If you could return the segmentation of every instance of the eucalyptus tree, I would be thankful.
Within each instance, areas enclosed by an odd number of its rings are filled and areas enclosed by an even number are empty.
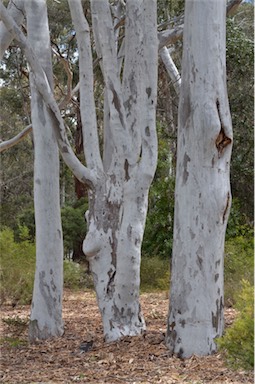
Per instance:
[[[81,117],[86,165],[81,164],[74,154],[68,141],[63,120],[52,91],[51,84],[44,67],[50,63],[47,51],[43,55],[35,49],[44,44],[49,35],[47,18],[42,17],[42,28],[36,42],[31,36],[32,25],[29,33],[31,45],[0,3],[1,16],[9,32],[14,34],[24,52],[31,69],[31,76],[39,94],[36,120],[49,121],[53,127],[62,156],[77,178],[89,188],[89,209],[86,214],[88,232],[83,245],[83,250],[89,260],[91,270],[93,274],[99,307],[102,315],[105,337],[107,341],[115,340],[125,335],[138,335],[146,328],[139,302],[140,268],[141,246],[144,231],[149,188],[155,172],[157,159],[157,142],[155,118],[157,83],[157,55],[158,45],[157,34],[156,1],[136,0],[129,0],[126,5],[126,14],[124,26],[125,36],[125,45],[118,37],[112,16],[110,5],[107,0],[91,0],[92,25],[97,56],[100,63],[105,87],[104,132],[104,148],[102,156],[99,144],[93,85],[93,69],[90,28],[84,15],[81,2],[77,0],[70,0],[69,4],[77,39],[79,54],[79,66]],[[55,288],[55,270],[44,267],[40,276],[40,287],[48,304],[48,310],[54,310],[55,297],[48,293]],[[30,11],[31,24],[35,23],[36,18]],[[39,300],[39,296],[35,294],[34,301]],[[45,308],[41,308],[41,317]],[[33,11],[38,12],[34,5]],[[42,336],[37,332],[36,337]],[[45,1],[43,5],[45,13]],[[45,331],[40,329],[41,334]]]
[[[177,168],[175,194],[174,234],[172,260],[170,302],[166,343],[171,352],[182,357],[187,357],[193,354],[204,355],[213,353],[216,349],[215,338],[221,336],[223,331],[223,323],[224,289],[223,285],[224,243],[225,234],[231,202],[230,179],[230,159],[233,139],[226,85],[226,11],[224,1],[187,0],[185,6],[182,76],[178,117]]]
[[[45,104],[41,95],[36,88],[32,71],[30,77],[31,103],[31,114],[35,149],[34,154],[34,197],[36,240],[36,267],[30,319],[29,334],[30,340],[43,339],[54,336],[61,336],[63,332],[62,309],[63,274],[63,243],[60,211],[59,176],[59,158],[57,141],[53,131],[53,122],[50,112]],[[34,50],[47,78],[48,84],[51,90],[53,89],[53,77],[51,55],[51,44],[48,29],[48,22],[47,9],[44,1],[31,0],[25,3],[25,7],[27,22],[27,38]]]

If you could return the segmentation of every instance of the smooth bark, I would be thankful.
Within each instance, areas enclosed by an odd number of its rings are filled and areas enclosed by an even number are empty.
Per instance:
[[[6,9],[0,1],[0,15],[7,29],[16,39],[24,53],[29,64],[31,72],[33,72],[35,85],[37,89],[42,96],[45,103],[51,111],[52,118],[54,119],[54,131],[57,138],[59,149],[64,160],[68,166],[79,180],[92,188],[95,181],[95,176],[94,172],[83,165],[75,155],[69,142],[66,134],[65,125],[61,115],[60,110],[55,99],[45,72],[40,63],[33,49],[17,25],[15,21],[8,13]]]
[[[230,179],[230,160],[232,145],[232,130],[226,85],[226,68],[225,64],[226,38],[225,3],[219,0],[214,1],[200,0],[187,0],[185,7],[185,14],[181,89],[178,120],[177,172],[176,177],[174,233],[171,276],[170,303],[166,343],[171,352],[181,357],[188,357],[192,354],[205,355],[213,353],[216,349],[215,338],[222,335],[224,324],[223,314],[224,302],[223,270],[224,264],[224,247],[225,233],[231,202]]]
[[[99,306],[102,316],[106,341],[116,340],[125,335],[138,335],[145,329],[139,301],[141,244],[144,231],[149,188],[155,172],[157,160],[157,144],[155,115],[157,88],[157,53],[158,47],[156,17],[156,1],[138,0],[130,0],[127,4],[127,16],[125,22],[126,41],[125,46],[125,60],[121,76],[114,28],[108,0],[91,0],[92,10],[93,28],[98,56],[102,63],[102,71],[105,85],[106,111],[105,120],[108,133],[104,141],[111,140],[111,144],[103,146],[113,149],[104,154],[102,162],[98,146],[93,96],[91,73],[92,68],[88,28],[82,15],[80,1],[70,2],[80,50],[80,88],[81,102],[89,116],[82,111],[82,121],[84,133],[90,142],[83,143],[87,167],[82,166],[75,157],[66,138],[63,122],[44,71],[37,58],[24,36],[0,4],[0,12],[9,31],[14,33],[28,60],[37,89],[50,110],[56,125],[55,129],[60,149],[66,162],[78,178],[90,188],[89,197],[89,210],[86,215],[88,223],[88,232],[82,248],[89,259],[94,279]]]
[[[63,335],[62,306],[63,278],[63,242],[60,212],[59,189],[59,158],[57,142],[53,131],[52,120],[49,110],[45,104],[41,94],[37,91],[32,72],[30,76],[31,100],[31,112],[34,140],[34,201],[36,232],[36,268],[29,329],[29,341]],[[49,36],[47,10],[45,1],[30,0],[26,4],[27,28],[28,38],[44,70],[51,88],[53,88],[53,79],[51,57],[51,48]]]
[[[145,323],[141,312],[139,300],[141,244],[144,230],[147,207],[148,191],[156,168],[157,144],[155,124],[157,65],[156,2],[129,1],[127,5],[126,28],[125,61],[122,82],[118,65],[117,48],[114,36],[114,29],[108,1],[96,0],[91,2],[93,29],[98,57],[103,58],[101,66],[105,84],[105,116],[104,121],[107,134],[105,137],[103,169],[98,165],[98,177],[94,193],[89,193],[89,210],[86,215],[88,223],[88,232],[83,245],[84,252],[87,256],[94,279],[98,302],[102,317],[106,341],[113,341],[125,335],[139,335],[145,328]],[[84,146],[86,158],[91,154]],[[80,64],[81,72],[85,59]]]

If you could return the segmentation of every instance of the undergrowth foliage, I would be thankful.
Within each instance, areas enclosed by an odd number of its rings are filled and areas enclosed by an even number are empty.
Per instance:
[[[29,303],[31,301],[35,268],[35,243],[30,242],[28,229],[25,227],[20,227],[19,236],[21,242],[14,242],[14,235],[13,231],[7,228],[0,232],[0,251],[1,255],[0,272],[0,303],[11,302],[14,306],[18,303],[23,304]]]
[[[237,236],[233,238],[227,240],[225,247],[225,259],[224,263],[225,265],[224,271],[225,275],[225,306],[231,306],[235,305],[236,299],[238,295],[242,289],[242,279],[247,280],[253,286],[254,262],[254,239],[252,234],[249,233],[245,236]]]
[[[253,255],[253,237],[249,234],[245,236],[237,236],[227,240],[225,251],[225,300],[227,305],[234,306],[238,309],[239,314],[236,320],[223,337],[217,341],[229,364],[237,368],[251,369],[253,367],[254,313],[253,306],[254,302],[253,297],[254,292],[253,281],[254,260]],[[27,304],[31,303],[35,268],[35,245],[31,238],[28,228],[20,226],[19,231],[14,233],[10,228],[4,228],[0,233],[0,304],[6,303],[14,305],[21,304]],[[150,256],[144,255],[141,261],[141,291],[160,291],[169,289],[170,271],[169,260],[158,256]],[[64,260],[64,286],[69,289],[92,288],[92,280],[86,271],[86,267],[68,260]]]
[[[14,305],[19,304],[29,304],[32,299],[33,286],[34,280],[36,251],[35,248],[35,243],[30,240],[29,228],[20,226],[18,236],[18,241],[15,241],[14,232],[8,228],[4,228],[0,233],[0,252],[1,256],[0,263],[0,304],[7,303]],[[64,260],[64,286],[67,288],[78,289],[76,288],[92,287],[91,278],[86,275],[85,269],[82,265]]]
[[[242,289],[236,300],[236,308],[238,309],[239,313],[237,318],[232,325],[226,332],[224,336],[217,341],[220,348],[222,350],[227,361],[232,367],[236,368],[253,369],[254,365],[254,288],[247,280],[242,280]]]

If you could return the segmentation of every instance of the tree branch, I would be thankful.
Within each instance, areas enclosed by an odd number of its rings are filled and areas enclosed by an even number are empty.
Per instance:
[[[24,0],[17,0],[13,1],[10,1],[8,5],[8,12],[13,19],[15,20],[18,25],[22,24],[24,17]],[[0,59],[2,59],[4,54],[6,50],[9,46],[14,37],[14,35],[7,30],[3,22],[1,20],[0,23]]]
[[[156,170],[158,149],[157,148],[156,115],[157,91],[157,73],[158,63],[157,48],[156,1],[154,0],[149,1],[143,0],[146,4],[143,10],[143,3],[141,7],[143,20],[142,24],[144,27],[143,32],[143,37],[142,72],[139,86],[142,86],[141,98],[140,102],[142,119],[141,120],[141,139],[142,143],[141,158],[138,163],[138,167],[144,180],[144,182],[150,184],[154,176]]]
[[[75,28],[79,54],[79,67],[80,89],[80,111],[81,115],[84,151],[87,165],[91,168],[98,168],[103,170],[103,166],[99,149],[99,141],[98,137],[96,113],[95,108],[94,91],[93,87],[94,83],[93,70],[93,62],[91,49],[90,32],[88,23],[84,15],[82,5],[80,0],[69,0],[69,6],[73,23]]]
[[[21,141],[31,132],[32,132],[32,124],[30,124],[22,130],[22,131],[12,138],[8,140],[4,141],[0,143],[0,153],[3,151],[8,149],[19,143]]]
[[[108,0],[91,0],[92,20],[93,29],[98,58],[102,58],[102,68],[106,90],[105,88],[105,97],[107,97],[108,105],[110,114],[109,119],[109,126],[112,132],[112,139],[114,144],[120,152],[122,151],[124,157],[130,148],[129,138],[127,133],[126,118],[123,102],[121,88],[121,84],[118,71],[117,51],[114,36],[114,30]],[[125,141],[125,147],[123,144]]]
[[[175,90],[178,96],[179,96],[181,84],[181,77],[178,70],[173,61],[169,52],[169,51],[165,45],[159,52],[162,60],[171,79]]]
[[[165,46],[176,43],[176,41],[180,40],[182,38],[183,34],[183,30],[184,24],[182,24],[173,29],[166,30],[159,32],[158,33],[159,46],[159,50]],[[227,4],[226,11],[227,16],[233,15],[232,14],[236,11],[240,4],[241,4],[242,0],[232,0]]]
[[[46,75],[38,61],[36,56],[32,48],[14,20],[8,13],[7,9],[3,5],[0,1],[0,15],[9,33],[11,33],[16,39],[24,53],[27,59],[34,77],[34,80],[37,88],[43,98],[45,103],[50,110],[52,117],[55,121],[55,131],[60,151],[65,162],[79,180],[92,189],[96,181],[96,176],[94,172],[83,165],[75,155],[68,140],[65,129],[65,126],[60,111],[50,87]]]

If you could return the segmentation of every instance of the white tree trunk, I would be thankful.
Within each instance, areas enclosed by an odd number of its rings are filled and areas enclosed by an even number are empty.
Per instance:
[[[105,136],[105,140],[112,140],[111,144],[104,147],[113,149],[106,153],[102,163],[97,136],[93,95],[93,82],[91,76],[92,67],[89,40],[90,35],[86,21],[82,17],[81,2],[77,0],[70,3],[80,49],[79,66],[81,79],[80,90],[82,101],[82,120],[84,139],[84,145],[87,167],[82,166],[74,156],[64,132],[64,124],[42,68],[26,39],[0,3],[0,12],[9,32],[14,33],[29,62],[38,91],[49,107],[56,123],[55,130],[63,158],[79,180],[87,184],[91,190],[89,194],[88,233],[84,242],[84,250],[89,259],[94,278],[98,301],[102,316],[106,341],[115,340],[123,336],[140,334],[145,326],[140,309],[139,296],[141,244],[144,230],[147,207],[148,191],[155,172],[157,160],[157,144],[155,115],[157,88],[157,52],[158,46],[156,16],[156,0],[129,0],[127,4],[125,58],[123,72],[120,76],[113,25],[108,0],[91,0],[94,32],[99,59],[102,59],[102,69],[105,83],[106,113],[105,120],[109,134]]]
[[[29,330],[29,337],[32,342],[37,339],[44,339],[55,336],[63,335],[62,306],[63,274],[63,244],[60,212],[59,189],[59,158],[57,142],[53,130],[52,119],[41,95],[37,91],[32,72],[30,76],[31,98],[31,109],[34,140],[34,198],[36,233],[36,269]],[[26,10],[28,38],[47,76],[49,84],[53,88],[53,82],[51,58],[51,47],[49,37],[46,1],[31,0],[25,3]]]
[[[157,79],[157,44],[156,21],[156,1],[133,0],[127,3],[127,9],[125,35],[125,60],[122,84],[120,78],[114,33],[108,1],[104,0],[92,0],[93,31],[96,35],[97,56],[102,57],[102,69],[105,82],[105,122],[107,130],[103,167],[103,173],[99,177],[95,192],[90,194],[90,203],[87,217],[89,230],[84,243],[83,249],[89,260],[94,279],[98,302],[102,317],[106,342],[116,340],[126,335],[139,335],[145,328],[145,323],[141,312],[139,300],[141,245],[144,231],[147,208],[148,192],[156,169],[157,153],[157,145],[155,115]],[[88,153],[85,147],[86,158]]]
[[[232,130],[226,86],[225,49],[225,17],[226,13],[225,2],[218,0],[188,0],[185,7],[184,40],[182,70],[182,80],[179,109],[176,186],[175,200],[174,238],[172,261],[169,316],[166,343],[171,352],[183,357],[212,354],[216,349],[215,338],[222,335],[224,323],[223,318],[224,295],[223,278],[225,233],[231,202],[231,196],[229,175],[232,144]]]

